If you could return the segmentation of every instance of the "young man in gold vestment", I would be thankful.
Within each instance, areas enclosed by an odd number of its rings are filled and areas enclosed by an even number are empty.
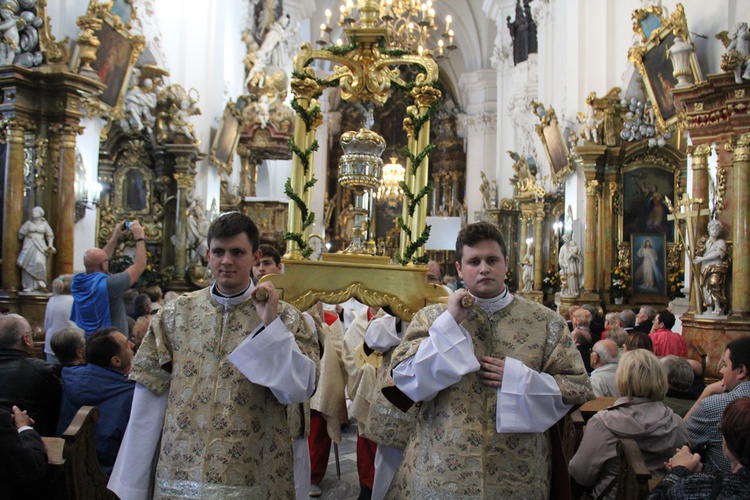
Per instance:
[[[504,240],[496,226],[480,222],[463,227],[456,241],[456,267],[467,288],[450,295],[447,303],[425,307],[415,315],[401,343],[392,354],[391,368],[394,387],[384,387],[384,393],[403,410],[413,402],[422,402],[415,435],[409,442],[386,498],[397,499],[448,498],[546,498],[558,496],[552,489],[552,449],[550,428],[574,406],[594,397],[581,359],[563,317],[540,304],[511,294],[504,283],[508,262]]]
[[[129,377],[137,382],[130,422],[108,487],[124,500],[150,498],[149,484],[155,498],[241,498],[246,499],[295,498],[291,452],[285,406],[308,400],[315,389],[318,358],[317,344],[299,310],[279,300],[278,293],[271,283],[251,284],[252,266],[260,257],[257,227],[248,216],[235,212],[220,216],[208,229],[208,264],[217,282],[211,287],[183,295],[162,307],[152,321],[133,364]],[[150,466],[160,440],[154,478]]]

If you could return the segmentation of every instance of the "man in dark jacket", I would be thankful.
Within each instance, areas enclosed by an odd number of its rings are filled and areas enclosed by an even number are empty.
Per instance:
[[[88,339],[86,345],[86,353],[87,365],[66,367],[62,370],[63,394],[58,433],[62,434],[70,423],[81,406],[97,406],[100,410],[100,418],[96,425],[96,446],[99,463],[106,472],[110,472],[116,458],[129,419],[135,384],[128,380],[126,373],[129,371],[133,357],[133,345],[115,326],[96,330]]]
[[[0,316],[0,407],[10,412],[14,404],[23,408],[36,423],[35,427],[41,436],[54,436],[60,409],[61,387],[60,380],[55,374],[55,369],[53,365],[31,356],[33,340],[30,324],[25,318],[16,314]]]
[[[10,412],[0,408],[0,498],[7,499],[22,499],[41,498],[43,491],[41,481],[45,475],[48,463],[46,449],[40,435],[33,429],[34,421],[16,406],[12,406]]]

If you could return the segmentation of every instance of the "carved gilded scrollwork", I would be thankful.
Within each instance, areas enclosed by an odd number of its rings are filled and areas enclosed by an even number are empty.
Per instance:
[[[39,45],[47,63],[52,63],[67,64],[69,59],[68,40],[68,36],[57,43],[55,36],[51,34],[51,19],[47,14],[47,0],[37,0],[37,11],[43,22],[42,26],[38,29],[39,41]]]
[[[35,184],[39,187],[43,186],[46,182],[46,168],[49,150],[49,140],[46,138],[38,137],[35,142],[35,146],[36,156],[34,160],[35,180]],[[59,174],[59,165],[52,165],[50,170],[53,178],[58,178]],[[53,182],[52,189],[53,193],[58,193],[58,184]]]
[[[631,247],[630,242],[620,242],[617,247],[617,252],[618,266],[626,270],[631,270]]]
[[[672,244],[671,242],[667,247],[667,273],[671,274],[679,272],[682,268],[682,264],[684,261],[684,247],[682,242]]]

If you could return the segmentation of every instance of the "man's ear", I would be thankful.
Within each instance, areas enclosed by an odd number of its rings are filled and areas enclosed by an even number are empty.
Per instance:
[[[120,356],[112,356],[110,360],[110,365],[114,367],[115,368],[120,368],[120,367],[122,363],[119,357]]]
[[[462,273],[461,270],[461,263],[458,261],[456,261],[455,264],[459,279],[463,279]]]
[[[262,251],[259,249],[255,251],[253,258],[253,266],[254,266],[258,265],[263,255]]]
[[[747,379],[749,374],[748,369],[746,365],[742,364],[738,369],[738,378],[741,379]]]

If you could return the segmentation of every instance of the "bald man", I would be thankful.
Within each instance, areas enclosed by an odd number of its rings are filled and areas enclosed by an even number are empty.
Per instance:
[[[97,329],[114,325],[120,332],[129,332],[123,295],[140,277],[146,269],[146,243],[143,226],[135,219],[127,229],[124,222],[117,223],[110,239],[102,249],[95,248],[87,251],[84,255],[85,274],[75,274],[71,284],[71,293],[75,300],[70,318],[89,336]],[[109,274],[109,261],[120,238],[126,233],[132,233],[136,249],[134,263],[124,271],[113,275]]]
[[[615,382],[615,377],[619,355],[619,349],[616,343],[609,339],[605,339],[594,344],[590,356],[590,363],[593,370],[591,374],[591,382],[594,393],[597,397],[620,397]]]
[[[28,321],[22,316],[15,314],[0,316],[0,406],[10,412],[14,405],[24,409],[35,422],[35,428],[42,436],[54,436],[60,409],[61,393],[62,389],[61,382],[55,374],[55,369],[53,365],[31,356],[33,344],[32,330]]]

